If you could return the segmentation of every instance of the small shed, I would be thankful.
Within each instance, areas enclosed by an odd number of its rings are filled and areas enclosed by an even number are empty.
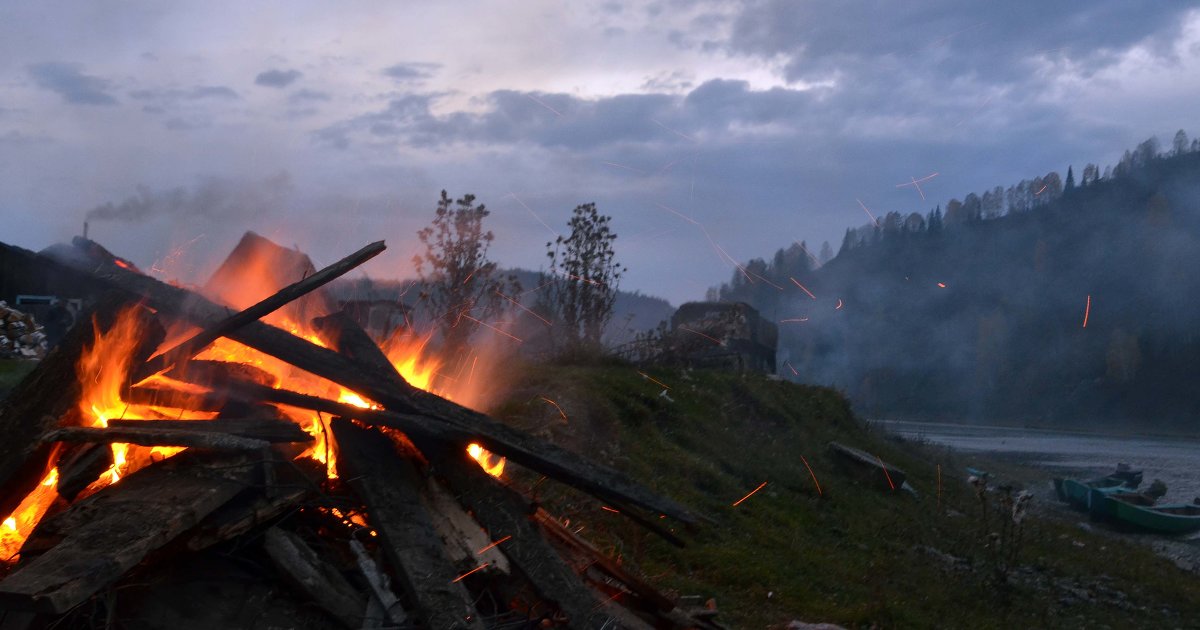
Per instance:
[[[692,343],[688,343],[684,359],[688,364],[698,367],[717,367],[740,371],[775,373],[779,327],[761,317],[758,311],[745,302],[690,302],[682,305],[671,318],[671,333],[679,342],[693,337]]]

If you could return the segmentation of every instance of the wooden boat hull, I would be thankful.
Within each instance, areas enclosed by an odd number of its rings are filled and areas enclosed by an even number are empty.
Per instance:
[[[1090,511],[1092,502],[1091,494],[1093,490],[1103,492],[1115,492],[1129,489],[1122,486],[1122,481],[1111,477],[1104,477],[1083,482],[1072,479],[1055,479],[1056,492],[1061,500],[1080,510]]]
[[[875,455],[866,451],[835,442],[829,442],[828,447],[835,460],[840,464],[843,469],[864,481],[881,489],[892,491],[899,490],[904,485],[907,475],[903,470],[885,462]]]
[[[1152,506],[1137,505],[1123,499],[1118,496],[1104,496],[1104,510],[1115,523],[1143,530],[1169,534],[1181,534],[1200,530],[1200,505],[1188,504],[1168,504]]]

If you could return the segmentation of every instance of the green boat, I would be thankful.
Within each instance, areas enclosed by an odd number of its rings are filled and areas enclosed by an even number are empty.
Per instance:
[[[1110,476],[1084,481],[1069,479],[1054,479],[1055,489],[1059,499],[1080,510],[1090,511],[1092,502],[1092,491],[1100,493],[1127,492],[1131,490],[1122,479]]]
[[[1200,530],[1200,505],[1192,504],[1166,504],[1150,506],[1140,505],[1138,499],[1129,498],[1121,494],[1108,494],[1098,498],[1103,504],[1102,510],[1110,519],[1119,524],[1150,531],[1169,534],[1181,534]]]

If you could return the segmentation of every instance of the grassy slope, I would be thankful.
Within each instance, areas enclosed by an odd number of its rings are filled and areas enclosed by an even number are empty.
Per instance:
[[[512,422],[621,469],[658,490],[715,518],[717,523],[685,536],[690,546],[677,550],[579,494],[547,484],[538,487],[544,502],[601,547],[677,593],[716,597],[723,621],[735,628],[761,628],[795,619],[834,622],[849,626],[932,627],[1187,626],[1200,615],[1200,580],[1138,546],[1093,536],[1068,523],[1028,519],[1019,561],[1021,575],[1000,588],[991,580],[980,533],[979,502],[961,473],[964,462],[943,453],[889,440],[854,421],[844,400],[831,390],[730,374],[654,370],[649,375],[670,386],[671,402],[657,396],[661,390],[629,366],[545,367],[527,368],[520,387],[495,412]],[[906,470],[922,498],[882,492],[858,485],[838,473],[824,446],[833,439],[866,448]],[[1127,596],[1122,604],[1068,604],[1068,588],[1117,590]],[[938,560],[922,546],[971,561],[964,569]],[[769,484],[736,508],[730,504],[764,481]],[[942,511],[937,511],[937,465],[943,472]],[[812,465],[824,495],[819,496],[800,455]],[[565,420],[543,397],[555,401],[567,416]]]
[[[38,364],[34,361],[14,360],[0,360],[0,400],[27,374]]]

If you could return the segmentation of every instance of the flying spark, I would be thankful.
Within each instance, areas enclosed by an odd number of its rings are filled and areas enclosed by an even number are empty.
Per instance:
[[[789,278],[792,282],[811,298],[814,300],[816,300],[815,296],[805,287],[794,278],[790,277]]]
[[[451,583],[456,583],[462,580],[468,576],[489,566],[490,566],[490,563],[485,563],[461,575],[454,579]]]
[[[767,481],[764,481],[752,491],[741,498],[732,504],[733,507],[736,507],[750,497],[756,493],[768,483]]]
[[[914,186],[918,192],[922,200],[924,201],[925,197],[919,184],[930,180],[938,175],[940,173],[935,172],[918,180],[914,178],[910,177],[910,182],[896,185],[897,188],[908,186]]]
[[[793,374],[793,375],[798,376],[798,372],[797,371],[790,363],[790,362],[785,361],[785,365],[790,369]]]
[[[811,467],[803,455],[801,455],[802,462],[803,462],[811,476],[818,492],[819,496],[823,496],[823,493],[815,475]]]
[[[839,310],[843,308],[843,303],[842,299],[839,298],[837,301],[837,306],[836,304],[835,310]]]
[[[511,539],[513,535],[508,535],[492,543],[477,551],[477,555],[481,555],[487,551]]]
[[[463,313],[462,317],[484,326],[498,333],[508,337],[518,342],[523,342],[523,340],[494,326],[481,321]]]
[[[860,206],[868,216],[871,220],[875,227],[879,227],[879,223],[874,216],[865,205],[862,201],[856,198],[856,200]]]
[[[503,294],[499,290],[495,290],[497,295],[512,303],[523,310],[541,321],[548,326],[552,326],[552,323],[535,312],[526,307],[519,302]]]
[[[805,317],[801,318],[792,318],[784,319],[780,320],[780,324],[781,323],[807,322],[810,318]]]
[[[1084,316],[1082,324],[1082,328],[1086,328],[1090,312],[1091,297],[1089,293],[1086,298],[1085,311]]]
[[[725,346],[724,342],[706,334],[683,326],[679,326],[678,329],[682,330],[698,335],[707,339],[721,346]]]
[[[894,492],[895,486],[886,467],[879,456],[876,455],[878,461],[886,477],[890,487]]]
[[[544,102],[530,94],[526,94],[526,97],[545,108],[552,112],[557,116],[561,118],[564,115]]]
[[[692,218],[685,215],[670,207],[660,203],[656,202],[656,206],[673,214],[691,223],[696,225],[700,225],[697,221]]]
[[[545,223],[533,210],[514,193],[510,191],[509,195],[528,211],[535,219],[553,234],[556,236],[561,236],[558,232]]]
[[[618,514],[620,513],[620,511],[615,509],[608,506],[601,506],[601,510],[602,509],[606,511]]]
[[[646,379],[664,388],[665,389],[670,390],[671,388],[667,385],[655,379],[644,372],[638,371],[637,373]]]
[[[1036,196],[1039,195],[1044,191],[1045,191],[1048,186],[1049,185],[1045,185],[1033,194]]]
[[[539,398],[548,403],[556,408],[564,421],[569,420],[567,416],[560,406],[554,401],[543,396]]]
[[[946,288],[947,285],[945,283],[939,282],[938,281],[937,286],[941,288]]]

